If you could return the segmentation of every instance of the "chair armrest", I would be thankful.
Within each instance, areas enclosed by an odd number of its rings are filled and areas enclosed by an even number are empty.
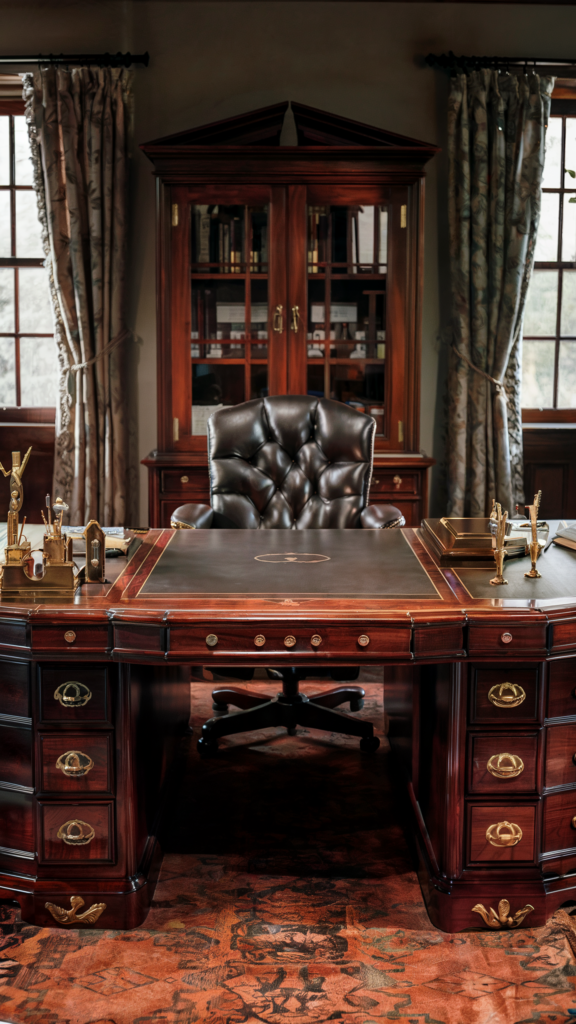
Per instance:
[[[360,517],[361,527],[365,529],[386,529],[406,526],[406,521],[400,510],[391,505],[370,505],[363,510]]]
[[[171,515],[171,527],[174,529],[207,529],[211,528],[214,514],[212,508],[208,505],[197,503],[190,503],[178,507]]]

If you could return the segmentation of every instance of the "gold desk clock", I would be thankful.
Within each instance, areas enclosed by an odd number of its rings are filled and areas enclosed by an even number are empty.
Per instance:
[[[23,501],[22,477],[31,453],[30,447],[21,463],[20,452],[12,452],[12,469],[7,471],[0,462],[0,470],[5,477],[10,476],[10,500],[7,521],[7,545],[5,549],[5,564],[2,569],[0,592],[4,598],[17,598],[37,596],[58,598],[73,596],[81,582],[104,582],[105,550],[104,534],[95,519],[89,523],[84,534],[86,541],[86,566],[78,572],[72,556],[72,537],[62,534],[63,516],[70,508],[59,496],[52,505],[50,495],[46,495],[47,517],[41,512],[42,518],[46,528],[43,540],[42,561],[39,572],[35,572],[35,566],[30,542],[24,535],[25,517],[19,532],[19,514]]]

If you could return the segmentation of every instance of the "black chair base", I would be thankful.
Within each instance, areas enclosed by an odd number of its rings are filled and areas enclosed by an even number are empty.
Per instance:
[[[364,752],[375,752],[380,744],[378,737],[374,736],[373,723],[354,719],[348,715],[332,709],[349,701],[351,712],[362,709],[365,692],[360,686],[340,686],[328,691],[308,697],[298,692],[298,684],[301,673],[295,669],[282,670],[283,692],[272,698],[251,691],[221,687],[213,690],[213,708],[217,715],[203,724],[198,750],[203,757],[215,754],[218,748],[218,739],[223,736],[270,727],[284,726],[290,736],[295,734],[297,725],[360,737],[360,749]],[[228,714],[228,704],[240,707],[241,711]]]

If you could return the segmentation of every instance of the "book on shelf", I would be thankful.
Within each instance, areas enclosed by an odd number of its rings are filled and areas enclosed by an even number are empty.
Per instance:
[[[557,531],[557,532],[553,538],[554,543],[576,550],[576,523],[567,526]]]

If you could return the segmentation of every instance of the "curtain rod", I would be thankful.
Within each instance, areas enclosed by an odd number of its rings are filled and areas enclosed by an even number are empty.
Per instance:
[[[555,69],[559,72],[569,68],[575,70],[576,58],[567,59],[544,57],[495,57],[457,56],[451,51],[449,53],[440,55],[428,54],[425,58],[425,64],[454,73],[460,70],[476,70],[484,68],[498,70],[516,70]]]
[[[42,54],[22,56],[0,56],[0,66],[4,65],[21,64],[76,65],[82,66],[95,65],[102,67],[129,67],[133,64],[142,64],[147,67],[149,63],[149,53],[134,55],[130,53],[119,53],[113,54],[108,53],[92,54]]]

